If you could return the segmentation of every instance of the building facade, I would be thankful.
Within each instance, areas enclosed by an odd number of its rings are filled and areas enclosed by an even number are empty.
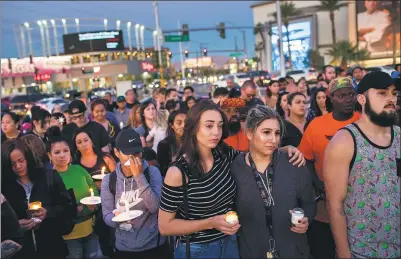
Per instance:
[[[289,34],[293,69],[302,69],[308,67],[307,56],[309,49],[317,50],[324,59],[325,64],[332,62],[332,57],[327,54],[333,42],[330,17],[328,12],[319,10],[320,1],[286,1],[293,3],[298,13],[296,16],[290,18],[289,26]],[[276,5],[275,1],[266,1],[252,5],[254,26],[267,24],[271,29],[269,34],[268,30],[264,32],[264,43],[260,34],[255,35],[255,44],[263,47],[261,51],[256,51],[256,55],[260,58],[262,68],[269,71],[280,71],[279,50],[279,42],[277,26],[275,17],[276,11]],[[348,1],[346,6],[334,12],[336,35],[336,41],[346,40],[352,44],[362,47],[361,37],[358,37],[358,28],[362,29],[357,23],[359,13],[365,12],[364,1]],[[368,49],[371,53],[371,58],[363,62],[364,66],[375,66],[388,64],[392,64],[392,49],[379,52],[374,49]],[[283,47],[287,65],[288,63],[287,29],[283,27]],[[387,5],[380,3],[375,12],[391,12],[391,8]],[[399,62],[400,48],[398,42],[397,51],[398,62]],[[399,5],[395,10],[399,14]],[[399,40],[399,25],[397,33]],[[390,1],[380,1],[383,2],[392,2]]]

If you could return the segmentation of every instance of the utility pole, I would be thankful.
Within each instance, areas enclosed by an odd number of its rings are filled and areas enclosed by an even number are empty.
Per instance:
[[[158,50],[157,48],[158,53],[159,67],[160,79],[160,83],[163,88],[165,86],[164,81],[163,68],[161,50],[162,49],[161,42],[161,36],[162,38],[159,22],[158,5],[157,1],[153,1],[154,11],[155,16],[155,20],[156,30],[158,35],[157,40]]]
[[[284,54],[283,45],[282,26],[282,20],[281,11],[280,0],[276,0],[277,21],[278,31],[279,40],[280,44],[280,65],[281,77],[285,77],[286,73],[285,68]]]
[[[184,60],[182,52],[183,52],[182,47],[182,43],[180,40],[179,44],[180,58],[181,66],[182,78],[185,79],[185,71]],[[179,30],[181,26],[179,19],[177,19],[177,24]]]

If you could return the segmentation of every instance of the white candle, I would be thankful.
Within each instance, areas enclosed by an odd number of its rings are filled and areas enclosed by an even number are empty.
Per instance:
[[[120,122],[120,128],[122,129],[124,125],[123,122]]]
[[[236,224],[238,222],[238,218],[237,213],[233,211],[230,211],[226,213],[225,218],[226,222],[230,224]]]
[[[293,212],[291,216],[291,220],[292,224],[296,225],[299,224],[300,224],[299,221],[300,220],[303,218],[304,218],[304,213],[303,209],[299,208],[295,208],[294,207]]]
[[[125,207],[125,211],[128,212],[129,212],[129,204],[127,200],[124,201]]]
[[[101,174],[103,176],[104,176],[106,168],[104,167],[102,167]]]
[[[90,193],[91,197],[94,197],[94,192],[92,188],[90,188]]]

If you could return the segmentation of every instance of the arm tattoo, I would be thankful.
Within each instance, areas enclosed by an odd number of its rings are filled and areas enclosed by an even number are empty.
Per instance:
[[[342,206],[341,206],[338,211],[340,215],[345,217],[346,216],[344,207]]]

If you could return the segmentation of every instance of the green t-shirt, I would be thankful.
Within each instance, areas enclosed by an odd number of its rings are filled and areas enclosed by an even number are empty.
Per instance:
[[[99,193],[97,187],[88,172],[84,168],[79,165],[69,165],[67,171],[63,172],[59,172],[59,176],[60,175],[65,185],[67,190],[72,188],[77,202],[77,206],[81,205],[80,200],[83,198],[90,196],[90,189],[94,190],[94,196],[99,196]],[[85,216],[92,212],[88,211],[87,207],[85,205],[84,208],[78,215],[78,218]]]

